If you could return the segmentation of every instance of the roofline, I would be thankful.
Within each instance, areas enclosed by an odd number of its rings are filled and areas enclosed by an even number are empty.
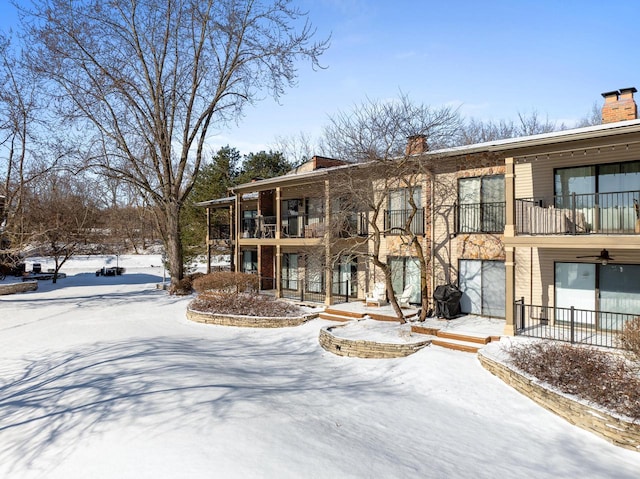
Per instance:
[[[640,119],[623,121],[591,126],[513,138],[504,139],[413,154],[411,157],[418,158],[422,157],[443,156],[451,157],[459,155],[481,152],[500,152],[580,140],[601,138],[609,136],[640,132]],[[303,173],[289,174],[242,184],[231,188],[231,192],[235,194],[244,191],[259,191],[280,184],[292,183],[326,176],[333,172],[338,170],[359,167],[365,167],[372,162],[352,163]]]
[[[578,140],[599,138],[621,134],[640,132],[640,120],[628,120],[618,122],[539,134],[521,137],[511,138],[437,150],[413,155],[417,157],[427,155],[453,156],[484,151],[495,152],[546,145]]]
[[[265,189],[275,184],[294,183],[301,180],[312,179],[319,177],[326,176],[331,172],[342,169],[346,169],[364,165],[361,163],[350,163],[350,164],[320,169],[302,173],[290,174],[286,174],[275,177],[242,184],[230,188],[233,193],[244,191],[253,191]]]
[[[194,203],[194,205],[199,207],[222,206],[227,206],[235,204],[235,197],[233,196],[231,197],[221,198],[210,200]]]

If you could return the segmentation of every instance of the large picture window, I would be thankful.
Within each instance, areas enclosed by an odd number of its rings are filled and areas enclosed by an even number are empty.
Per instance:
[[[459,180],[458,189],[458,231],[462,233],[484,233],[503,232],[505,221],[505,184],[503,175],[496,175],[483,177],[465,178]]]
[[[640,203],[640,161],[626,162],[555,169],[554,175],[555,207],[567,210],[571,219],[576,223],[578,232],[590,232],[625,233],[634,232],[639,213],[636,204]]]
[[[598,312],[636,314],[640,309],[640,285],[637,280],[640,276],[640,265],[618,264],[568,263],[556,262],[555,267],[555,293],[556,319],[570,321],[570,307],[580,310],[579,314],[574,315],[575,321],[588,324],[595,324],[604,329],[618,329],[622,328],[615,316],[605,315],[600,319]]]

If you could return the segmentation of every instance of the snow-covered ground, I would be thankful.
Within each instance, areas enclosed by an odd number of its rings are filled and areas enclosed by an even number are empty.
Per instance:
[[[324,351],[318,344],[318,330],[330,322],[315,320],[294,328],[260,330],[203,325],[185,320],[186,298],[172,297],[154,287],[162,278],[162,267],[149,258],[118,258],[128,273],[118,277],[96,277],[94,273],[105,261],[78,261],[62,268],[68,276],[56,285],[44,281],[37,292],[0,297],[0,478],[448,478],[452,477],[503,478],[639,478],[640,453],[621,449],[553,415],[502,383],[479,365],[475,355],[430,347],[402,360],[372,360],[341,358]]]

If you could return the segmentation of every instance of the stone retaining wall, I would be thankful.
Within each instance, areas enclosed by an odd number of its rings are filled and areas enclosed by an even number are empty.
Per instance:
[[[0,295],[4,295],[20,293],[31,291],[34,291],[38,289],[38,285],[37,281],[28,281],[24,282],[5,284],[0,285]]]
[[[593,433],[618,446],[640,452],[640,424],[611,415],[548,389],[533,379],[527,377],[503,364],[496,361],[486,356],[480,350],[478,357],[483,367],[518,391],[527,396],[540,405],[575,425]]]
[[[319,344],[326,350],[332,353],[340,356],[364,358],[376,358],[380,359],[391,358],[405,357],[412,354],[430,344],[431,340],[422,341],[414,343],[379,343],[371,341],[346,339],[337,337],[332,334],[331,329],[342,327],[346,325],[338,325],[321,328],[319,335]]]
[[[317,313],[296,317],[260,317],[233,315],[215,313],[199,312],[187,308],[186,316],[189,320],[200,323],[227,326],[262,328],[271,328],[290,327],[297,326],[317,317]]]

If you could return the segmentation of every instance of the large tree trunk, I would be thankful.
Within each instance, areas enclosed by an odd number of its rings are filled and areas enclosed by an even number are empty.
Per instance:
[[[183,278],[184,274],[183,255],[180,234],[180,224],[179,220],[180,210],[180,205],[175,202],[171,202],[163,205],[162,213],[166,227],[163,236],[164,245],[169,265],[169,271],[172,284],[175,284]]]

